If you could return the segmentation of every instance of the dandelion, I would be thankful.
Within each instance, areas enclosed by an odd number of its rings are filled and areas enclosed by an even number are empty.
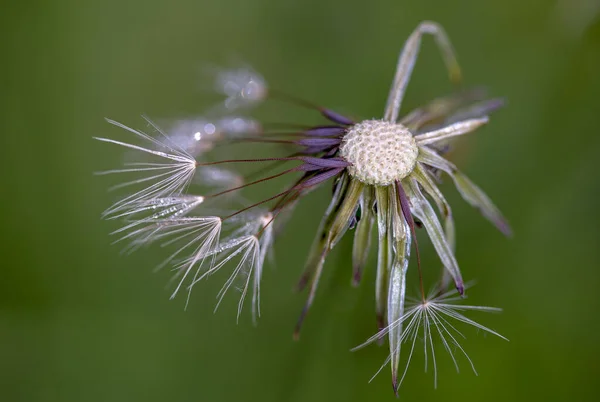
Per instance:
[[[251,119],[227,115],[208,121],[184,122],[165,133],[148,120],[153,133],[149,134],[109,121],[135,135],[144,145],[104,138],[98,140],[132,149],[157,160],[140,162],[105,173],[140,174],[144,176],[114,187],[141,186],[138,190],[119,200],[103,214],[107,219],[125,218],[125,225],[116,231],[120,241],[129,241],[128,251],[150,245],[172,246],[176,249],[159,267],[170,266],[175,272],[175,296],[184,287],[189,292],[199,282],[225,269],[230,274],[217,297],[217,307],[232,288],[239,290],[238,318],[248,293],[252,292],[252,309],[255,320],[260,314],[260,286],[266,254],[270,254],[275,237],[300,200],[310,192],[328,182],[332,183],[333,192],[308,255],[298,288],[308,288],[308,295],[294,331],[296,339],[314,299],[328,254],[349,230],[354,230],[352,282],[358,286],[368,263],[372,234],[376,232],[377,254],[375,289],[376,320],[380,332],[366,343],[388,337],[390,353],[389,361],[396,393],[404,375],[399,376],[400,351],[403,342],[412,341],[409,360],[420,328],[434,360],[432,333],[437,332],[445,348],[455,359],[451,348],[458,347],[457,334],[448,317],[498,335],[461,315],[462,310],[492,310],[470,306],[454,306],[446,291],[451,281],[458,295],[463,296],[465,285],[454,253],[455,243],[454,222],[451,208],[437,185],[443,174],[450,176],[463,198],[475,207],[503,233],[510,236],[510,228],[491,200],[444,156],[455,137],[472,132],[488,123],[490,114],[503,104],[499,99],[487,99],[481,89],[462,92],[438,99],[399,118],[401,105],[417,56],[422,36],[428,33],[435,38],[452,80],[458,81],[461,75],[453,49],[443,29],[434,22],[423,22],[409,37],[399,57],[396,71],[382,119],[355,120],[328,109],[269,88],[263,78],[249,67],[217,73],[216,90],[225,96],[225,109],[233,110],[275,100],[311,109],[319,113],[328,123],[315,126],[259,123]],[[406,304],[406,283],[412,242],[416,242],[416,227],[425,229],[444,267],[437,294],[414,305]],[[274,144],[289,151],[262,158],[207,159],[217,146],[228,144]],[[239,197],[242,190],[285,177],[295,177],[283,190],[251,203]],[[422,278],[418,250],[416,246],[418,273]],[[194,143],[201,140],[205,141],[199,149]],[[242,208],[232,206],[242,201]],[[430,200],[439,212],[440,220]]]

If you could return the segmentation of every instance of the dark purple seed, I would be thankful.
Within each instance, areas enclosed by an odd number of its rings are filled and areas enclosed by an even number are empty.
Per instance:
[[[330,110],[326,109],[321,109],[321,114],[326,118],[329,120],[339,124],[346,125],[351,125],[355,123],[350,119]]]
[[[329,179],[337,175],[342,172],[345,168],[337,168],[328,170],[318,173],[315,175],[302,181],[302,182],[298,184],[298,188],[306,188],[311,187]]]
[[[341,139],[333,138],[306,138],[308,139],[297,140],[296,143],[303,146],[312,147],[329,147],[341,144]]]
[[[330,149],[332,147],[326,146],[328,147],[308,147],[298,152],[298,154],[310,155],[317,154],[324,152]]]
[[[350,166],[350,163],[345,160],[341,158],[324,158],[312,157],[308,156],[299,158],[301,160],[309,164],[317,166],[324,168],[342,168]]]
[[[338,136],[342,135],[345,131],[345,127],[335,126],[319,126],[306,130],[303,134],[310,136],[315,136],[319,137],[324,136]]]
[[[398,180],[397,185],[398,200],[400,201],[401,211],[405,219],[409,225],[413,226],[414,222],[410,208],[409,202],[405,192],[400,182]]]

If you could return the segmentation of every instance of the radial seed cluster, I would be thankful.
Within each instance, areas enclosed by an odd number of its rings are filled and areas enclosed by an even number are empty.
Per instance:
[[[462,315],[464,311],[497,311],[493,308],[459,304],[466,287],[454,254],[456,238],[453,211],[437,184],[445,177],[451,178],[462,197],[507,236],[511,233],[506,220],[485,193],[445,157],[454,137],[475,131],[489,122],[489,115],[503,105],[501,99],[487,99],[483,89],[463,91],[440,98],[400,116],[400,109],[423,35],[434,35],[452,80],[461,77],[453,49],[442,27],[432,22],[422,22],[408,38],[401,52],[382,119],[359,120],[267,87],[265,79],[247,66],[217,71],[214,83],[216,91],[225,98],[205,115],[178,119],[162,128],[145,116],[147,130],[138,130],[108,119],[109,123],[119,128],[124,139],[96,138],[102,142],[118,146],[138,155],[126,161],[124,167],[99,173],[128,177],[110,189],[128,191],[103,213],[103,218],[124,222],[113,233],[116,242],[124,244],[127,252],[154,245],[170,252],[157,266],[175,272],[172,297],[185,290],[189,298],[193,287],[223,271],[225,281],[217,297],[216,309],[227,294],[239,292],[238,318],[248,297],[251,301],[254,320],[260,316],[260,289],[265,263],[269,261],[277,234],[282,233],[297,204],[314,190],[327,185],[332,195],[328,207],[323,206],[321,220],[297,287],[307,290],[307,298],[294,331],[296,339],[314,301],[328,254],[347,233],[353,233],[351,282],[358,287],[366,269],[374,269],[374,310],[378,332],[363,345],[388,341],[389,355],[383,366],[391,366],[393,390],[397,393],[412,358],[417,340],[424,342],[425,361],[431,359],[436,373],[434,338],[438,338],[458,368],[455,354],[463,354],[474,367],[458,340],[463,336],[450,319],[502,337],[496,332]],[[311,109],[325,120],[320,125],[307,125],[296,122],[264,123],[247,116],[252,108],[271,101]],[[424,273],[433,270],[421,267],[415,231],[425,230],[444,268],[432,294],[424,291]],[[245,191],[250,187],[258,189],[266,182],[278,182],[281,191],[250,200]],[[407,290],[407,278],[417,272],[421,291],[413,298]],[[417,262],[409,266],[412,248]],[[264,150],[260,157],[252,157],[254,151]],[[376,254],[376,262],[371,262],[371,254]]]

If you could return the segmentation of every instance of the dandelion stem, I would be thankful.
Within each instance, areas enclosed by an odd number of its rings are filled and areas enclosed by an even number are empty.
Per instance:
[[[245,180],[251,180],[255,177],[268,172],[281,164],[287,162],[285,161],[272,161],[274,162],[257,170],[249,174],[245,177]]]
[[[269,89],[269,95],[271,98],[283,101],[294,104],[298,106],[304,107],[310,109],[319,110],[323,109],[311,102],[305,100],[274,89]]]
[[[355,123],[352,120],[348,118],[330,110],[316,105],[310,102],[285,93],[278,91],[274,90],[270,90],[269,94],[273,99],[277,99],[288,102],[293,104],[310,109],[317,110],[321,113],[323,117],[336,123],[344,125],[351,125]]]
[[[225,190],[221,192],[206,196],[205,198],[212,198],[232,192],[246,187],[273,179],[298,170],[297,168],[293,168],[286,170],[276,174],[263,178],[241,185],[236,187]]]
[[[273,196],[261,201],[244,208],[241,209],[221,219],[224,221],[233,217],[239,214],[255,207],[263,204],[273,200],[282,196],[288,193],[294,189],[292,188],[279,193]]]
[[[283,203],[284,204],[273,212],[275,212],[270,219],[257,234],[257,237],[260,237],[264,231],[275,219],[281,213],[285,206],[290,205],[288,204],[292,202],[297,198],[292,198]],[[292,194],[291,189],[290,192],[283,197],[281,201],[285,201],[287,197],[291,194]],[[297,191],[293,193],[295,197],[296,196],[300,194],[300,193],[299,189]]]

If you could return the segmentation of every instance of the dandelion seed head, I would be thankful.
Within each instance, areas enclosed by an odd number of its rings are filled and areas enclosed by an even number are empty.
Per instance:
[[[102,174],[138,174],[139,178],[112,186],[131,191],[103,213],[105,219],[123,218],[124,226],[112,232],[128,243],[127,253],[147,245],[175,248],[157,268],[169,267],[175,272],[173,298],[184,288],[189,296],[197,283],[222,271],[228,277],[217,295],[217,308],[230,288],[239,291],[238,319],[246,297],[251,292],[253,321],[260,316],[260,287],[266,255],[272,256],[273,243],[301,198],[329,182],[331,197],[329,205],[316,213],[323,214],[297,288],[307,287],[308,295],[293,334],[296,339],[315,297],[327,256],[346,233],[354,232],[352,284],[358,285],[368,264],[372,238],[377,238],[375,297],[376,322],[380,331],[365,343],[389,341],[389,362],[395,393],[404,378],[418,339],[423,341],[426,365],[430,360],[436,373],[434,338],[438,339],[458,368],[455,356],[462,353],[471,362],[458,341],[462,336],[451,320],[500,336],[461,314],[468,310],[497,311],[493,308],[460,305],[465,286],[454,252],[456,246],[454,218],[449,204],[437,184],[441,174],[449,175],[462,197],[508,236],[510,228],[490,198],[444,157],[452,138],[472,132],[489,122],[489,115],[504,103],[496,99],[487,99],[481,90],[460,92],[435,100],[402,116],[401,106],[423,35],[434,35],[452,79],[461,75],[447,35],[437,23],[425,21],[413,31],[399,57],[396,72],[382,119],[356,122],[351,118],[277,90],[269,90],[262,76],[249,67],[216,70],[213,86],[224,98],[217,106],[198,117],[177,120],[165,131],[146,118],[152,130],[150,135],[110,120],[140,144],[105,138],[96,139],[141,154],[144,159]],[[281,120],[278,115],[265,124],[231,111],[254,106],[268,100],[283,101],[289,105],[309,109],[329,122],[314,126]],[[423,228],[440,259],[444,271],[433,294],[425,295],[415,226]],[[289,181],[279,192],[263,194],[258,200],[246,199],[245,189],[287,177]],[[413,244],[422,297],[407,298],[406,286]],[[275,153],[252,159],[255,144],[270,144],[266,149]],[[451,280],[457,290],[447,293]],[[404,373],[399,367],[405,361]]]
[[[387,122],[380,120],[366,120],[351,127],[345,135],[340,150],[340,155],[352,164],[348,169],[349,174],[367,185],[385,186],[404,178],[411,173],[417,161],[418,149],[415,139],[407,128],[401,124]]]

